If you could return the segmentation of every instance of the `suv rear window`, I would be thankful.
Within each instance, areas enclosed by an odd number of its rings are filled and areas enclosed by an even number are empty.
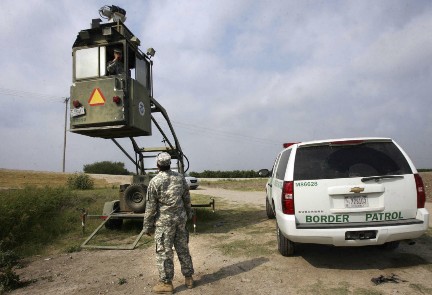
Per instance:
[[[393,142],[366,142],[361,144],[349,145],[333,145],[329,143],[319,145],[299,147],[296,153],[294,172],[294,180],[334,179],[337,178],[362,177],[388,175],[400,175],[412,173],[410,166],[402,153]]]

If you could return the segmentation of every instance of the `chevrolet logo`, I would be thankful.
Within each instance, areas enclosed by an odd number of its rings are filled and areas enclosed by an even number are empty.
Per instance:
[[[365,189],[360,187],[354,187],[352,188],[351,188],[350,192],[357,193],[363,192]]]

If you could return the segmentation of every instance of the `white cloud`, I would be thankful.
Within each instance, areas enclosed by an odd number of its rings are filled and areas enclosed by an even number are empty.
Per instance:
[[[393,136],[422,167],[432,167],[429,153],[432,143],[431,115],[429,111],[432,73],[431,56],[432,42],[429,37],[432,26],[432,4],[428,1],[223,1],[152,1],[129,1],[123,4],[127,12],[127,25],[141,41],[143,49],[155,47],[154,70],[155,97],[166,109],[174,122],[184,151],[191,161],[192,169],[196,171],[207,169],[256,169],[270,166],[282,142],[334,137],[369,136]],[[6,1],[2,5],[8,11],[3,15],[5,28],[0,33],[2,59],[0,77],[0,135],[5,141],[0,144],[0,167],[47,170],[61,170],[64,115],[63,96],[68,96],[72,70],[71,59],[72,45],[79,30],[90,27],[91,18],[99,18],[97,10],[107,3],[100,1],[93,2],[65,0],[50,3],[38,0],[24,1]],[[67,171],[82,170],[82,165],[102,160],[129,161],[110,140],[96,139],[68,133]],[[142,145],[160,144],[161,135],[139,139]],[[20,96],[14,95],[4,89],[14,89]],[[130,149],[129,140],[121,140]]]
[[[380,77],[405,75],[402,78],[416,74],[420,74],[428,70],[430,65],[424,61],[432,59],[432,41],[429,36],[432,29],[432,20],[429,13],[420,16],[408,23],[403,28],[380,35],[378,39],[369,46],[368,50],[361,55],[355,60],[354,65],[358,69]]]

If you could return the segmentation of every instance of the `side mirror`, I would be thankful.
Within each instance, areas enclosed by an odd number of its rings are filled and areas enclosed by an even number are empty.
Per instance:
[[[258,171],[258,175],[262,177],[266,177],[270,176],[270,171],[267,169],[262,169]]]

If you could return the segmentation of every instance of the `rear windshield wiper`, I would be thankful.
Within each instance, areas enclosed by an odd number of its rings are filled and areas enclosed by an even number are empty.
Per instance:
[[[381,179],[400,179],[405,177],[401,175],[384,175],[382,176],[377,176],[365,177],[360,180],[363,182],[371,181],[372,180],[377,181]]]

